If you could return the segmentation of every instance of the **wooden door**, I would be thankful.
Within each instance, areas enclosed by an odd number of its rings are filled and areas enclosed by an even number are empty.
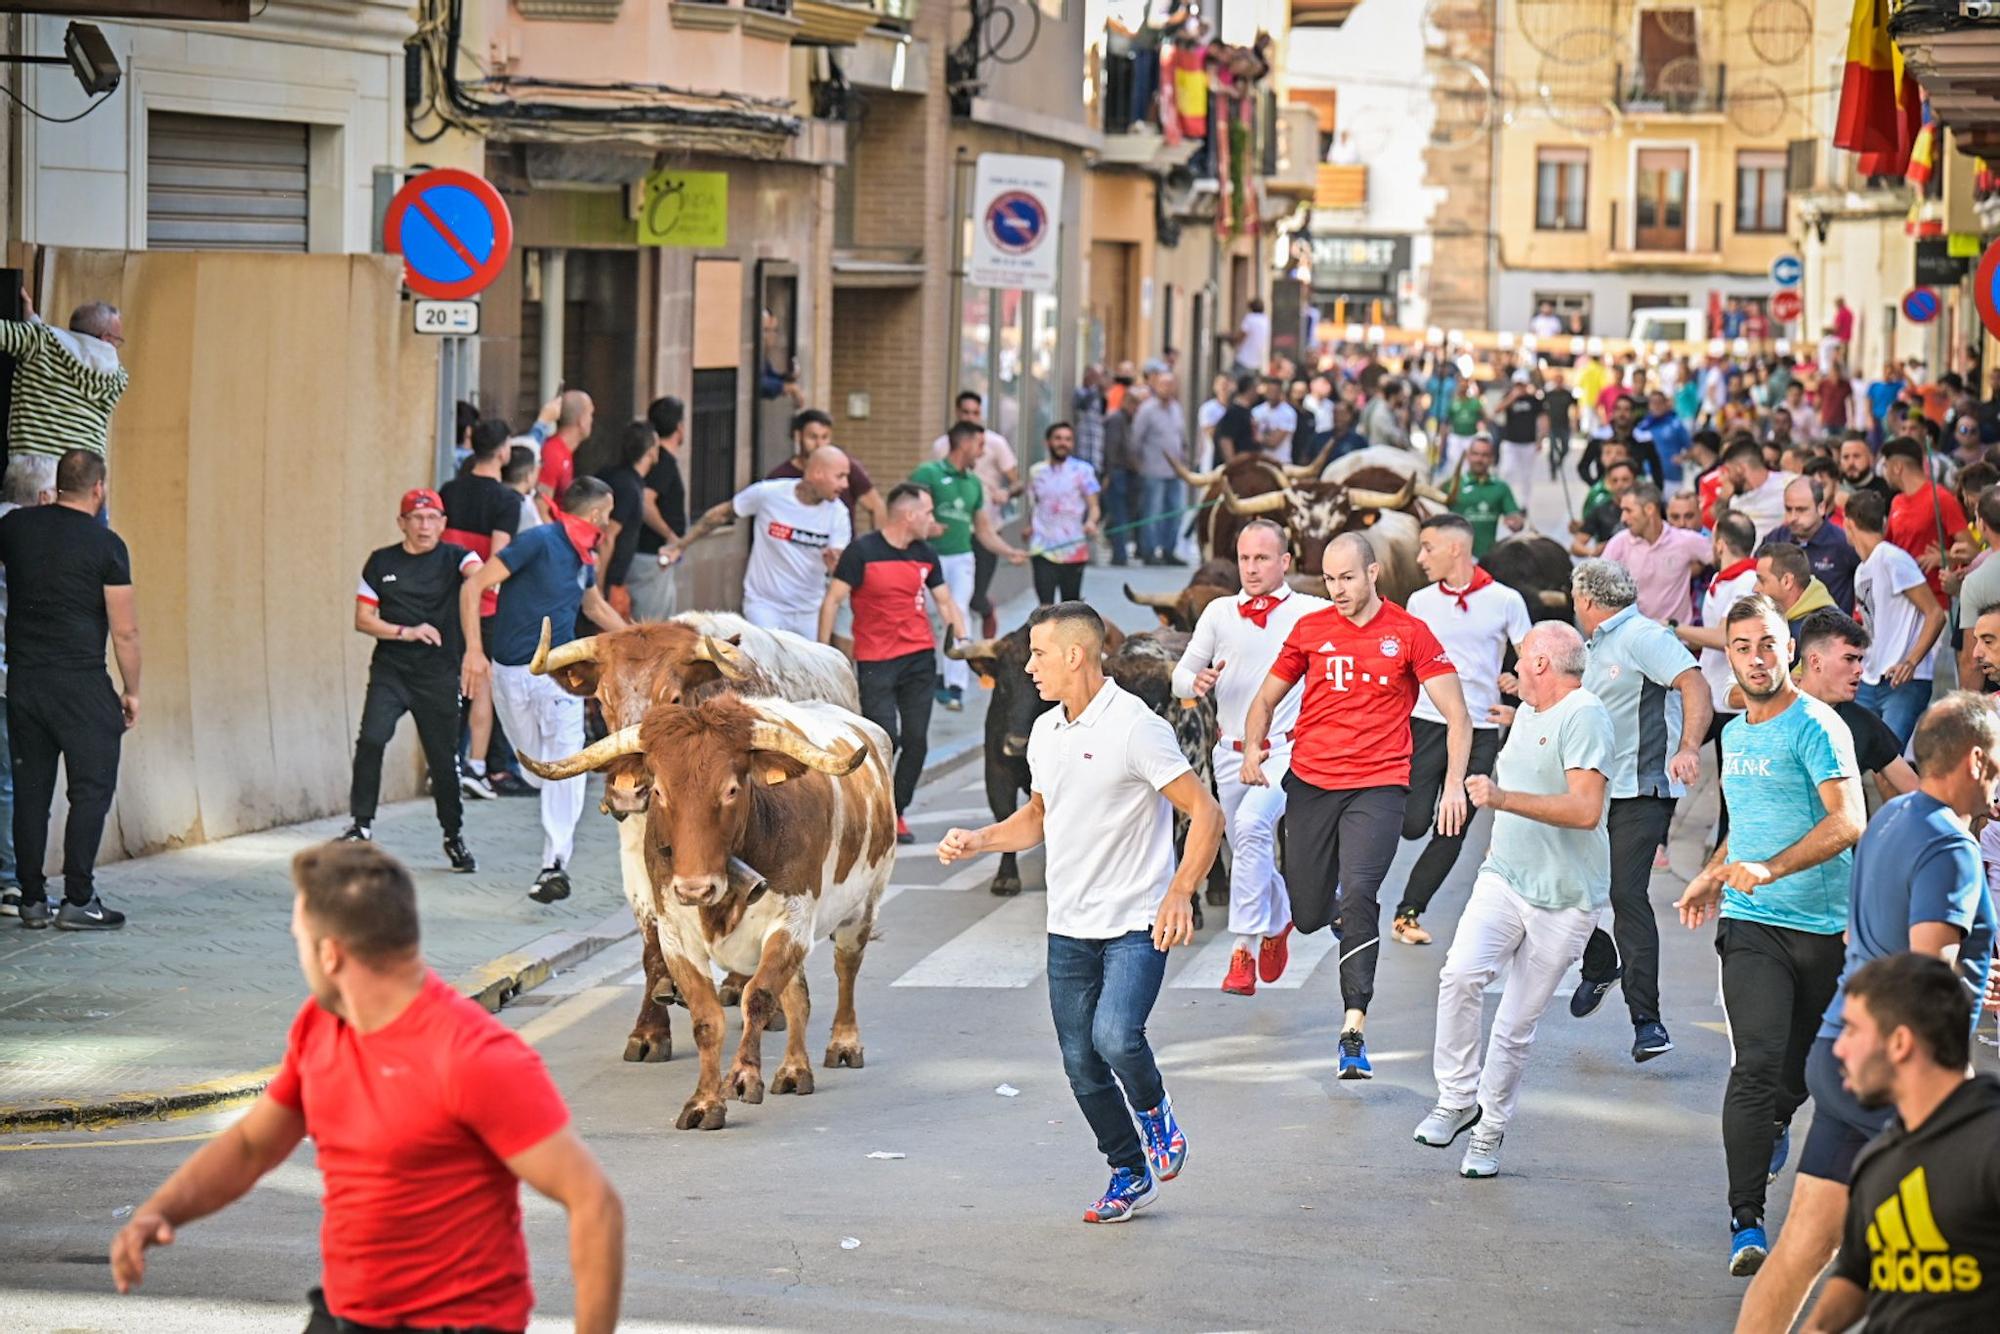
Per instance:
[[[1644,251],[1685,251],[1688,247],[1687,197],[1690,153],[1684,149],[1647,149],[1638,151],[1636,162],[1635,197],[1635,248]]]
[[[1132,290],[1135,246],[1130,243],[1096,241],[1091,246],[1091,313],[1102,331],[1103,349],[1102,356],[1108,370],[1121,360],[1135,359],[1136,351],[1131,342]]]

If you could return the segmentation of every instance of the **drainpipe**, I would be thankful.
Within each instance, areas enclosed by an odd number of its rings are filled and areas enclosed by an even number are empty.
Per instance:
[[[566,252],[560,248],[542,252],[541,273],[540,329],[538,377],[538,401],[545,403],[561,390],[564,358],[564,314],[566,302]]]

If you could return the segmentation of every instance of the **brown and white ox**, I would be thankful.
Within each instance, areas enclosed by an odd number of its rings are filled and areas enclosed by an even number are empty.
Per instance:
[[[858,689],[852,667],[839,651],[789,632],[765,630],[730,612],[685,612],[665,622],[640,624],[550,648],[548,623],[530,670],[551,676],[567,693],[596,699],[608,730],[638,725],[653,704],[681,704],[730,688],[745,695],[802,701],[822,700],[858,713]],[[634,755],[609,764],[601,809],[618,819],[623,887],[642,935],[645,978],[640,1011],[623,1052],[625,1061],[660,1062],[672,1057],[670,999],[674,993],[651,922],[653,894],[642,851],[644,822],[626,817],[646,811],[652,787],[643,762]],[[742,978],[725,983],[725,1003],[734,1003]]]
[[[895,820],[887,734],[863,717],[832,704],[745,698],[728,691],[690,704],[654,705],[639,726],[626,726],[574,756],[530,767],[545,778],[560,779],[600,769],[628,756],[641,759],[652,789],[643,820],[642,853],[652,900],[651,924],[673,983],[687,1005],[701,1061],[697,1085],[676,1121],[677,1128],[715,1130],[725,1123],[725,1096],[756,1104],[764,1098],[760,1039],[780,1005],[786,1018],[786,1053],[770,1085],[772,1093],[810,1094],[815,1084],[805,1042],[810,1007],[803,965],[816,939],[832,937],[839,997],[824,1065],[861,1068],[864,1054],[854,1010],[854,984],[895,859]],[[723,1012],[710,967],[748,975],[742,996],[743,1034],[730,1072],[720,1071]],[[730,876],[733,858],[755,867],[763,882],[752,886]]]
[[[1421,518],[1442,510],[1442,495],[1422,481],[1422,459],[1405,451],[1374,446],[1332,461],[1316,481],[1288,481],[1280,489],[1249,497],[1225,491],[1223,506],[1241,521],[1267,516],[1286,527],[1299,573],[1317,578],[1326,546],[1342,532],[1360,532],[1371,542],[1381,568],[1380,595],[1399,604],[1426,582],[1416,561]]]
[[[1265,494],[1319,477],[1333,449],[1330,442],[1315,459],[1305,464],[1286,464],[1262,454],[1244,454],[1199,474],[1191,471],[1176,459],[1169,459],[1180,478],[1196,494],[1198,540],[1207,558],[1234,562],[1236,537],[1247,520],[1234,514],[1223,502],[1229,493],[1242,497]]]

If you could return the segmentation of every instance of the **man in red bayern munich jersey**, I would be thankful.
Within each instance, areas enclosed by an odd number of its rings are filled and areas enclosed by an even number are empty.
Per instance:
[[[313,1289],[307,1334],[358,1330],[522,1331],[529,1323],[533,1302],[517,1181],[525,1181],[568,1211],[577,1334],[606,1334],[616,1325],[622,1280],[623,1212],[619,1198],[571,1126],[562,1099],[535,1052],[491,1015],[442,981],[421,959],[414,883],[401,863],[368,842],[311,847],[295,856],[292,930],[311,995],[293,1022],[280,1072],[245,1116],[194,1155],[135,1212],[110,1247],[113,1275],[119,1291],[131,1291],[143,1278],[148,1247],[173,1243],[177,1228],[232,1204],[311,1135],[323,1179],[322,1288]]]
[[[1362,1029],[1373,990],[1379,939],[1379,887],[1397,851],[1410,782],[1411,718],[1420,685],[1445,722],[1447,758],[1435,826],[1442,837],[1458,836],[1468,816],[1465,781],[1473,731],[1455,668],[1431,630],[1422,621],[1378,596],[1379,563],[1366,536],[1350,533],[1337,536],[1323,553],[1323,575],[1333,606],[1296,622],[1247,716],[1240,782],[1252,787],[1266,784],[1259,762],[1275,708],[1295,684],[1304,678],[1290,772],[1282,781],[1287,794],[1286,875],[1296,928],[1304,934],[1332,925],[1341,941],[1340,975],[1345,1013],[1339,1040],[1338,1074],[1343,1080],[1372,1077]]]

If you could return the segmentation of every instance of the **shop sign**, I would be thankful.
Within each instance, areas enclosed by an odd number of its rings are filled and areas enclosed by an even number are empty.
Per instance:
[[[1914,278],[1916,286],[1956,286],[1966,273],[1968,266],[1967,258],[1953,256],[1950,247],[1950,238],[1940,236],[1916,239],[1915,244]]]
[[[728,243],[728,173],[662,169],[649,174],[642,182],[638,214],[638,243],[644,245],[696,248],[721,248]]]
[[[1057,289],[1060,264],[1060,213],[1062,204],[1063,164],[1060,159],[1027,155],[984,153],[977,158],[972,206],[973,237],[966,278],[970,285],[1051,293]]]

